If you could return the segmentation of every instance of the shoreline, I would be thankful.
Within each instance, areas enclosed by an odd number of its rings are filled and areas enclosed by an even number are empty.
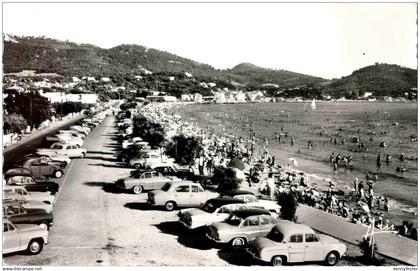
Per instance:
[[[336,183],[335,190],[343,190],[346,194],[349,192],[354,190],[353,185],[344,180],[342,174],[334,174],[332,169],[328,162],[321,162],[305,157],[304,153],[297,154],[292,152],[291,150],[283,147],[288,145],[288,143],[279,146],[273,139],[269,139],[269,143],[267,149],[271,155],[274,155],[278,164],[286,165],[288,157],[293,157],[300,156],[298,159],[299,163],[298,167],[292,168],[300,171],[305,172],[305,176],[309,177],[308,183],[314,183],[323,191],[327,190],[329,181],[330,179]],[[203,120],[195,116],[194,120],[191,120],[181,113],[183,117],[183,121],[193,124],[195,124],[201,129],[207,132],[212,132],[219,135],[226,134],[232,134],[236,136],[241,136],[245,139],[247,139],[247,135],[243,128],[239,127],[234,128],[225,126],[229,125],[218,119],[213,118],[207,113],[207,119]],[[376,212],[382,212],[385,218],[390,220],[392,224],[399,225],[404,219],[412,223],[417,227],[417,207],[399,202],[391,197],[390,200],[390,210],[387,212],[375,209]],[[259,149],[263,149],[262,142],[264,140],[259,139],[257,145]],[[346,174],[360,177],[354,174],[359,171],[356,170]],[[322,168],[321,173],[311,170],[316,167],[318,170]],[[182,104],[173,107],[175,109],[180,106],[186,106]],[[378,196],[377,190],[374,195]]]

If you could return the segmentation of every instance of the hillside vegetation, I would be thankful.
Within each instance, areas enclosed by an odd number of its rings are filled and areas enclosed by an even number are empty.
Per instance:
[[[4,38],[3,68],[5,73],[16,72],[23,70],[36,70],[40,72],[53,72],[63,75],[68,78],[74,76],[92,76],[96,77],[105,76],[111,77],[114,83],[131,88],[139,88],[158,89],[179,96],[183,93],[190,93],[197,92],[208,95],[211,89],[205,89],[197,83],[202,82],[216,82],[218,88],[240,89],[247,91],[259,89],[265,91],[268,96],[319,98],[329,95],[335,98],[344,97],[354,99],[361,97],[367,92],[371,92],[375,96],[388,96],[399,97],[409,93],[411,97],[417,86],[417,70],[389,64],[377,64],[365,67],[355,71],[350,75],[332,81],[312,76],[284,70],[278,70],[262,68],[249,63],[241,63],[231,69],[219,70],[204,64],[166,52],[137,45],[120,45],[110,49],[105,49],[87,44],[78,44],[66,41],[60,41],[43,37],[21,37],[7,35],[7,39]],[[144,79],[140,82],[133,77],[137,74],[143,74]],[[168,77],[176,77],[176,83],[169,81]],[[185,77],[186,72],[192,74],[193,78]]]

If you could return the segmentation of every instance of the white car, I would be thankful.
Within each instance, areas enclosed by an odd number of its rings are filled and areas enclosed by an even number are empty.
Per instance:
[[[346,245],[331,237],[323,234],[317,234],[309,227],[303,224],[299,224],[288,221],[281,221],[273,228],[266,237],[260,237],[251,242],[248,252],[256,258],[264,262],[269,262],[274,266],[278,266],[289,263],[324,261],[329,266],[335,265],[338,261],[346,252]]]
[[[243,209],[249,209],[250,207],[245,204],[242,200],[232,198],[224,197],[216,198],[210,199],[204,203],[201,207],[197,208],[193,208],[182,210],[178,213],[179,222],[189,229],[193,229],[212,224],[212,223],[217,222],[223,221],[229,217],[231,211]]]
[[[72,134],[63,134],[59,133],[61,134],[56,134],[56,137],[62,142],[72,144],[80,146],[79,147],[83,145],[84,141],[81,137],[76,136]]]
[[[34,255],[39,253],[42,251],[44,244],[48,244],[48,231],[46,228],[42,229],[39,225],[33,224],[23,224],[15,225],[7,219],[3,218],[3,240],[2,253],[4,254],[21,251],[25,251],[25,250],[29,253]]]
[[[85,135],[86,136],[91,132],[90,128],[83,126],[75,125],[77,126],[72,126],[71,125],[70,130],[76,131]]]
[[[242,200],[248,205],[252,207],[258,208],[262,208],[267,210],[278,215],[280,212],[281,206],[275,201],[258,199],[255,195],[255,194],[250,191],[244,190],[236,189],[234,190],[233,190],[222,192],[222,195],[231,197]]]
[[[48,192],[29,192],[22,186],[8,185],[4,185],[3,188],[3,197],[7,197],[7,195],[11,195],[16,194],[20,196],[22,198],[29,201],[38,201],[53,205],[55,201],[55,197]]]
[[[122,143],[122,148],[125,149],[130,145],[136,144],[137,145],[143,145],[148,146],[148,143],[144,141],[143,140],[141,137],[133,137],[133,138],[126,140],[125,139]]]
[[[77,138],[85,139],[86,137],[87,136],[83,133],[77,132],[79,131],[71,130],[60,130],[55,134],[65,134],[70,135],[74,137],[79,137]]]
[[[153,150],[148,150],[146,151],[142,151],[136,156],[130,159],[129,164],[131,166],[137,169],[142,168],[144,168],[147,158],[150,162],[150,159],[160,160],[161,158],[159,151]]]
[[[55,143],[49,148],[51,149],[37,149],[37,153],[40,155],[47,155],[51,153],[55,153],[65,155],[70,158],[74,158],[78,157],[83,158],[85,157],[87,152],[86,149],[81,148],[78,146],[73,144],[65,143],[57,142],[59,143]]]

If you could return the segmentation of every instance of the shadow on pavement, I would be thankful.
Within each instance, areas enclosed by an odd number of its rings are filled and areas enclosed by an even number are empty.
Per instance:
[[[149,211],[152,210],[162,210],[162,209],[156,206],[152,206],[145,202],[129,202],[124,205],[125,208],[127,208],[135,210]]]
[[[190,230],[184,227],[183,225],[176,221],[171,221],[167,222],[161,222],[160,224],[154,225],[162,232],[166,234],[174,235],[178,236],[177,241],[181,244],[187,247],[203,250],[207,250],[212,249],[216,247],[217,249],[218,244],[214,243],[205,236],[205,228],[203,227],[194,230]]]
[[[116,187],[114,183],[100,182],[85,182],[82,184],[92,187],[101,187],[103,191],[109,193],[120,194],[125,193],[125,191],[120,189],[121,188]]]
[[[114,158],[106,158],[101,156],[97,156],[93,157],[87,156],[86,159],[97,160],[107,161],[112,162],[118,162],[118,159]]]
[[[111,155],[115,153],[110,152],[98,151],[87,151],[87,154],[107,154]]]
[[[229,264],[241,266],[250,266],[256,264],[254,259],[244,250],[246,249],[234,249],[226,245],[226,246],[218,251],[217,254],[219,258],[229,263]]]
[[[108,164],[98,163],[96,164],[89,164],[87,165],[96,166],[100,166],[114,168],[123,168],[127,169],[127,166],[123,165],[117,165],[119,164],[112,165],[114,164]]]

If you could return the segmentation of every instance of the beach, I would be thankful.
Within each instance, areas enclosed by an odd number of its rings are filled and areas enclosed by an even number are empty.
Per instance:
[[[390,210],[384,215],[398,225],[404,220],[417,225],[417,142],[411,139],[417,139],[417,103],[321,102],[317,102],[316,109],[312,109],[308,103],[268,103],[220,105],[216,104],[196,104],[176,106],[175,111],[182,116],[185,121],[196,123],[200,127],[218,134],[230,133],[246,139],[255,136],[259,141],[259,146],[265,146],[267,137],[267,150],[276,157],[276,162],[283,165],[290,164],[290,158],[296,159],[298,165],[293,168],[306,172],[321,190],[327,190],[327,180],[332,179],[336,185],[335,190],[352,191],[354,178],[366,181],[366,175],[377,174],[378,178],[375,187],[375,196],[385,196],[389,198]],[[352,157],[352,168],[339,167],[335,172],[329,158],[330,154]],[[366,145],[362,150],[356,148],[356,143],[352,142],[352,138],[357,138]],[[396,167],[406,167],[406,172],[397,172]],[[391,156],[390,163],[385,163],[386,154]],[[378,153],[381,157],[381,164],[378,168],[377,159]],[[399,160],[400,153],[404,153],[404,161]],[[308,140],[312,141],[312,148],[308,148]],[[381,142],[386,142],[387,147],[381,147]]]

